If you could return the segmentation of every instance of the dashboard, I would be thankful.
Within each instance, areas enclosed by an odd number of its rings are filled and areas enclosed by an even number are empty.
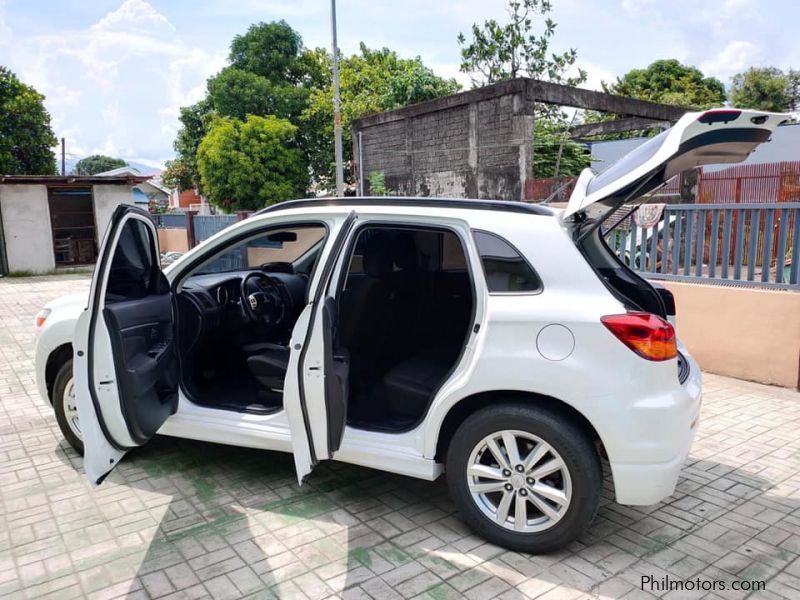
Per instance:
[[[241,286],[243,278],[254,272],[262,273],[277,292],[286,314],[285,323],[277,328],[289,329],[304,306],[307,286],[307,279],[305,275],[256,269],[221,273],[194,275],[186,279],[178,296],[179,328],[183,348],[187,350],[193,346],[204,336],[224,326],[236,329],[252,328],[252,322],[248,320],[242,307]],[[291,331],[271,331],[276,339],[287,338]],[[260,281],[256,280],[257,285],[263,285]]]

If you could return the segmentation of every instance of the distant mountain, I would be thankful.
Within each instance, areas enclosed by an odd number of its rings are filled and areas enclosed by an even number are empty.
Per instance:
[[[161,169],[149,166],[133,161],[127,161],[126,159],[127,164],[136,169],[143,175],[157,174],[161,174]],[[70,158],[66,159],[66,169],[67,175],[71,173],[77,163],[82,157]],[[60,175],[61,162],[59,158],[57,162],[57,168]]]

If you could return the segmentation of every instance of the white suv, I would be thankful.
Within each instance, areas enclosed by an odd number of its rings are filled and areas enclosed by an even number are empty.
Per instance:
[[[601,174],[584,171],[565,211],[513,202],[411,198],[308,200],[277,204],[213,236],[161,271],[156,230],[148,214],[128,205],[117,208],[102,246],[89,297],[56,299],[37,316],[36,374],[41,395],[51,400],[65,438],[84,455],[85,472],[98,485],[128,452],[159,434],[293,453],[300,483],[321,460],[333,459],[433,481],[445,471],[452,495],[465,520],[486,539],[516,550],[544,552],[571,542],[590,524],[597,510],[602,481],[601,456],[609,459],[617,503],[638,505],[656,503],[671,494],[696,429],[701,401],[701,371],[674,336],[672,298],[625,267],[604,244],[603,220],[682,170],[708,162],[738,162],[768,137],[784,116],[727,109],[690,114]]]

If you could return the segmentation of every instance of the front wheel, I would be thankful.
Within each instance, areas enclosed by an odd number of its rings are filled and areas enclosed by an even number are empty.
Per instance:
[[[60,368],[56,375],[53,387],[52,400],[57,422],[62,433],[67,442],[82,456],[84,449],[78,416],[77,404],[73,374],[73,362],[70,358]]]
[[[586,434],[568,420],[553,412],[529,405],[508,403],[483,409],[467,418],[454,434],[447,453],[446,474],[451,495],[465,521],[479,534],[491,542],[516,551],[544,553],[563,547],[578,537],[588,526],[596,515],[602,483],[602,473],[597,452]]]

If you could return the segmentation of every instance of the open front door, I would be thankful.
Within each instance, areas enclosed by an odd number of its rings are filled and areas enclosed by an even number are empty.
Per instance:
[[[325,262],[319,266],[321,272],[315,293],[299,317],[292,334],[290,358],[284,390],[284,405],[290,425],[293,453],[299,484],[321,460],[329,459],[340,446],[345,428],[348,393],[349,357],[338,349],[337,312],[331,278],[349,232],[356,219],[355,213],[351,213],[337,229],[329,251],[321,258]]]
[[[128,450],[146,443],[178,407],[178,366],[174,338],[174,321],[172,297],[167,281],[160,269],[157,233],[148,213],[129,205],[121,205],[115,211],[104,239],[92,281],[88,308],[78,318],[74,342],[74,373],[79,417],[84,445],[84,470],[92,484],[99,484]]]

